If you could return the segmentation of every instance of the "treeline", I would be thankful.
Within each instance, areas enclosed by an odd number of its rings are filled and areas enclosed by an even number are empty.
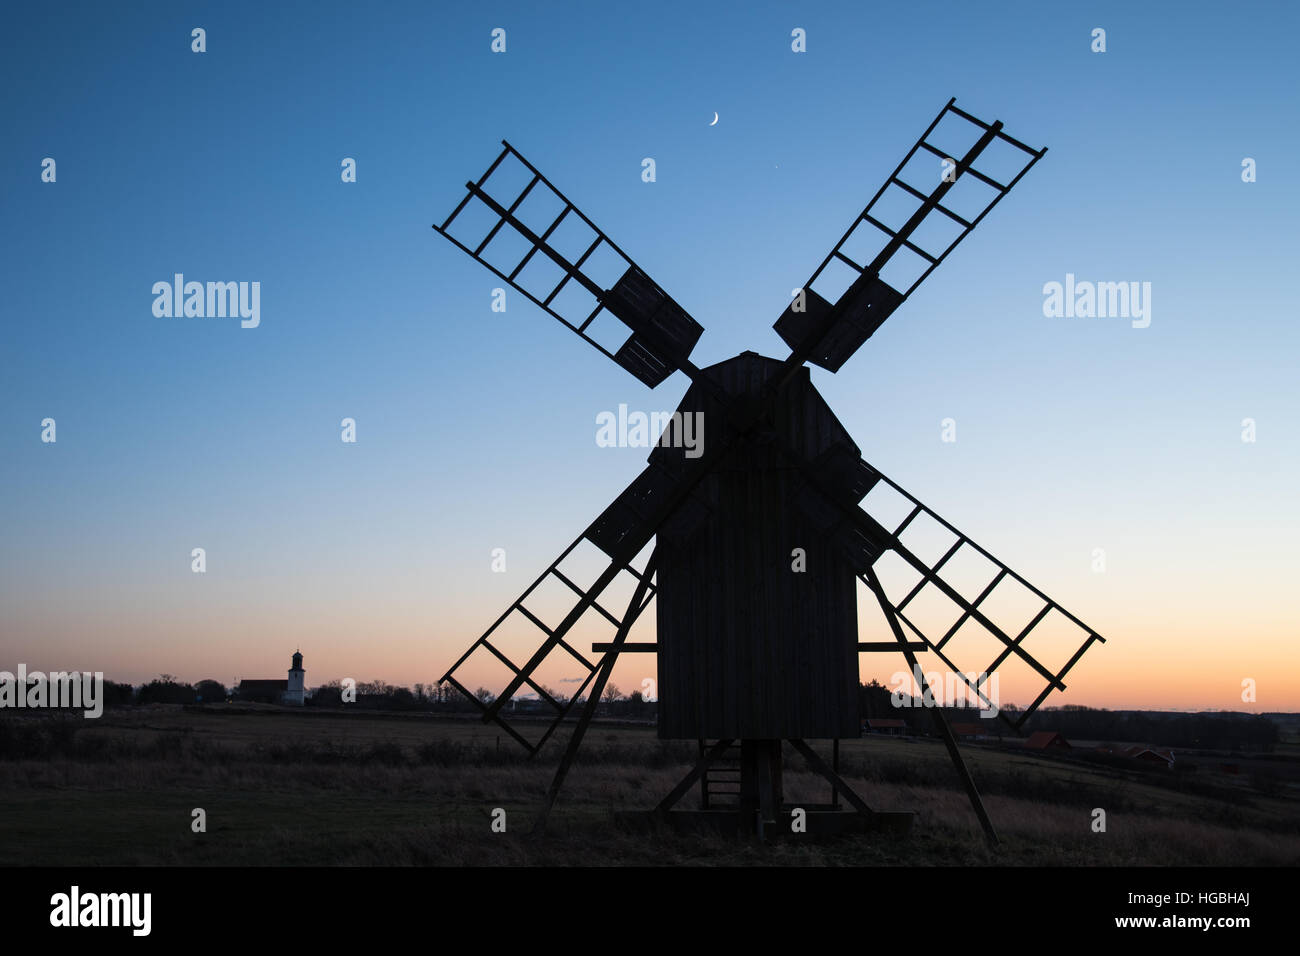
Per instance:
[[[170,675],[162,675],[158,678],[140,686],[104,679],[102,690],[102,702],[104,707],[117,707],[160,703],[183,704],[195,703],[201,699],[205,701],[226,700],[227,693],[224,687],[217,681],[201,681],[196,685],[179,682]],[[31,687],[37,682],[29,679],[27,686]],[[85,709],[81,707],[64,709]]]
[[[357,682],[352,693],[340,680],[332,680],[312,690],[306,701],[307,706],[326,707],[350,706],[365,709],[451,713],[480,713],[482,709],[450,684],[418,683],[410,688],[381,681]],[[625,696],[615,684],[609,683],[603,692],[597,712],[599,716],[633,719],[654,719],[657,703],[645,699],[639,690]],[[507,714],[556,714],[555,707],[538,693],[523,697],[516,697],[504,708]],[[542,684],[542,691],[552,700],[564,707],[570,707],[571,697],[556,689]],[[485,705],[495,701],[495,694],[480,686],[474,692],[475,699]],[[587,699],[580,695],[572,703],[571,714],[577,714]]]
[[[1055,730],[1070,738],[1104,741],[1130,741],[1171,748],[1271,752],[1280,740],[1279,728],[1272,720],[1260,715],[1232,714],[1165,714],[1135,711],[1117,711],[1070,706],[1036,712],[1026,723],[1026,730]]]
[[[305,699],[306,706],[337,707],[345,704],[365,709],[459,713],[479,713],[480,708],[449,684],[417,683],[412,687],[401,686],[378,680],[358,682],[346,688],[343,681],[337,679],[308,690]],[[180,681],[173,675],[163,674],[146,684],[134,685],[105,679],[103,683],[104,706],[111,707],[157,704],[219,703],[237,699],[238,687],[228,688],[219,681],[207,679],[193,684]],[[644,699],[640,691],[625,695],[611,682],[602,694],[599,711],[600,715],[647,719],[655,716],[655,702]],[[515,698],[507,707],[512,712],[555,712],[551,704],[535,694]],[[562,692],[543,685],[543,691],[553,700],[567,707],[570,698]],[[496,697],[482,686],[473,693],[482,704],[492,703]],[[585,704],[585,697],[579,697],[574,705],[579,707]]]
[[[1067,739],[1142,743],[1167,748],[1272,752],[1281,738],[1278,726],[1265,716],[1237,714],[1167,714],[1139,711],[1117,711],[1071,705],[1039,709],[1024,725],[1024,733],[1042,730],[1061,732]],[[481,709],[449,684],[419,683],[405,687],[378,680],[357,682],[354,688],[346,688],[341,680],[333,680],[308,691],[306,706],[337,707],[345,706],[378,710],[447,713],[478,713]],[[191,684],[178,681],[173,675],[165,674],[140,686],[104,680],[104,707],[157,704],[217,703],[230,699],[235,690],[211,679]],[[859,714],[864,719],[902,720],[908,734],[927,735],[933,732],[933,717],[921,700],[904,694],[898,707],[890,688],[874,680],[859,687]],[[658,704],[636,691],[626,695],[611,682],[601,696],[597,716],[634,720],[654,720]],[[950,723],[978,723],[982,733],[992,737],[1019,737],[1002,719],[981,719],[976,708],[944,708]],[[505,708],[506,714],[555,714],[554,706],[535,693],[512,700]],[[542,684],[542,692],[564,707],[571,699],[562,691]],[[481,686],[473,694],[481,704],[493,703],[495,696]],[[1002,710],[1013,721],[1020,708],[1008,703]],[[579,696],[570,712],[576,716],[586,700]]]
[[[1272,752],[1280,738],[1279,728],[1271,719],[1257,715],[1233,714],[1168,714],[1140,711],[1116,711],[1072,705],[1039,709],[1023,724],[1023,732],[1056,731],[1070,740],[1141,743],[1166,748]],[[912,706],[896,706],[889,688],[874,680],[859,689],[860,714],[865,719],[902,719],[909,733],[924,735],[933,733],[933,719],[928,708],[909,695],[903,695],[902,701]],[[981,733],[988,736],[1014,738],[1020,736],[999,718],[980,719],[978,709],[948,707],[943,709],[951,723],[979,724]],[[1013,704],[1003,706],[1003,712],[1014,722],[1021,709]]]

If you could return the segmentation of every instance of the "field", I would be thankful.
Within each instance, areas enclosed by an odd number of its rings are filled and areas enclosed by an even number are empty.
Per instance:
[[[556,740],[532,763],[509,740],[477,721],[354,713],[153,706],[108,711],[96,722],[10,714],[0,720],[0,863],[59,865],[156,864],[205,865],[820,865],[1294,865],[1300,862],[1300,805],[1294,785],[1256,790],[1249,777],[1142,773],[977,746],[963,747],[1002,843],[988,848],[942,745],[934,741],[874,737],[842,742],[841,772],[873,808],[917,812],[911,834],[851,836],[816,843],[791,837],[772,844],[708,834],[629,830],[614,823],[614,810],[649,809],[685,775],[694,757],[694,744],[659,742],[650,728],[593,725],[543,838],[530,838],[528,831],[562,749]],[[829,788],[787,748],[786,800],[826,802]],[[1106,833],[1092,832],[1093,808],[1106,810]],[[206,811],[206,833],[190,829],[194,808]],[[506,833],[492,832],[492,809],[506,812]],[[681,802],[694,808],[698,789]]]

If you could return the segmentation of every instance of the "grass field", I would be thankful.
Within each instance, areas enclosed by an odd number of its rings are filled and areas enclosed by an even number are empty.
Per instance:
[[[0,863],[62,865],[152,864],[251,865],[600,865],[819,864],[1280,865],[1300,864],[1300,804],[1292,787],[1270,794],[1254,791],[1246,779],[1140,773],[975,746],[963,747],[1002,843],[988,848],[942,745],[930,740],[866,738],[842,742],[841,772],[873,808],[914,810],[917,817],[911,834],[850,836],[817,843],[790,837],[770,846],[742,838],[623,829],[614,822],[614,810],[650,809],[690,768],[695,744],[657,741],[651,728],[593,725],[543,839],[527,835],[563,745],[554,740],[535,762],[528,762],[512,742],[478,721],[320,712],[204,710],[159,706],[108,711],[97,722],[5,715],[0,726]],[[829,788],[787,747],[786,800],[826,802]],[[506,833],[491,831],[492,809],[506,810]],[[1092,832],[1093,808],[1106,810],[1106,833]],[[191,832],[193,809],[206,811],[206,833]]]

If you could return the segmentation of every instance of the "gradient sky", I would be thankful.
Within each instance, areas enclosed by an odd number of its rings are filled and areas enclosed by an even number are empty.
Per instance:
[[[693,357],[703,366],[746,350],[786,355],[770,324],[947,98],[1050,153],[837,376],[814,369],[814,381],[869,460],[1104,635],[1051,703],[1186,709],[1300,710],[1295,543],[1300,532],[1296,297],[1297,9],[1293,4],[1033,4],[703,4],[492,5],[30,4],[9,12],[1,60],[3,328],[0,338],[0,614],[0,668],[81,668],[136,682],[166,671],[190,680],[281,676],[300,645],[311,685],[336,677],[432,682],[640,470],[647,450],[595,446],[595,415],[606,409],[672,409],[686,386],[680,373],[652,392],[516,295],[503,315],[488,309],[495,278],[432,231],[508,138],[707,328]],[[179,271],[191,279],[261,281],[261,323],[153,316],[151,286]],[[1042,286],[1070,272],[1082,279],[1152,283],[1152,321],[1044,318]],[[654,672],[644,656],[621,662],[614,679],[628,691]],[[899,670],[893,658],[864,662],[864,678]],[[190,573],[191,548],[207,549],[207,574]],[[342,157],[357,159],[358,182],[340,183]],[[507,53],[489,52],[492,28],[507,29]],[[1258,680],[1258,703],[1241,703],[1242,679]],[[57,419],[57,444],[39,441],[44,417]],[[358,443],[339,440],[343,417],[356,418]],[[1092,28],[1107,29],[1107,53],[1090,52]],[[207,53],[190,52],[194,26],[207,29]],[[57,160],[57,183],[40,182],[42,158]],[[792,28],[807,30],[807,53],[790,51]],[[1257,160],[1258,182],[1241,182],[1242,158]],[[507,549],[507,574],[490,572],[495,547]],[[641,182],[642,158],[656,159],[657,183]],[[957,420],[957,442],[939,441],[945,417]],[[1257,442],[1241,441],[1242,419],[1256,420]],[[1106,572],[1092,571],[1093,549],[1106,549]]]

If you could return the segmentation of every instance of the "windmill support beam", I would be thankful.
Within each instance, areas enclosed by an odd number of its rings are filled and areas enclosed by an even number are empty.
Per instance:
[[[841,794],[850,805],[861,814],[873,817],[875,813],[857,793],[802,739],[791,739],[791,744],[805,759],[811,768],[828,780],[837,793]]]
[[[995,846],[999,843],[996,832],[984,806],[974,781],[957,745],[956,739],[941,707],[932,707],[931,711],[936,729],[943,740],[989,843]],[[919,664],[909,647],[898,619],[884,597],[884,591],[872,567],[868,564],[865,574],[886,618],[913,673],[920,673]]]
[[[872,809],[833,768],[803,738],[721,740],[704,749],[693,768],[651,812],[620,812],[617,819],[629,825],[644,826],[651,821],[692,831],[703,826],[726,833],[755,836],[762,841],[829,837],[842,834],[884,831],[907,832],[915,816],[909,811],[882,811]],[[738,754],[740,778],[736,805],[710,808],[706,801],[702,810],[674,809],[681,799],[729,751]],[[793,804],[784,800],[782,747],[786,740],[801,754],[811,770],[832,784],[833,803],[816,804],[803,801]],[[806,830],[790,831],[788,814],[796,809],[803,810]],[[839,803],[841,795],[855,812],[844,812]]]
[[[782,762],[781,741],[768,739],[741,740],[740,813],[743,819],[756,820],[756,831],[761,838],[765,821],[775,821],[783,802],[781,766]]]
[[[596,712],[602,695],[610,677],[619,652],[639,614],[655,568],[656,554],[652,552],[626,610],[623,622],[615,636],[612,647],[603,658],[597,676],[577,724],[574,728],[550,786],[542,810],[532,829],[534,833],[544,832],[547,818],[555,802],[587,729]]]

